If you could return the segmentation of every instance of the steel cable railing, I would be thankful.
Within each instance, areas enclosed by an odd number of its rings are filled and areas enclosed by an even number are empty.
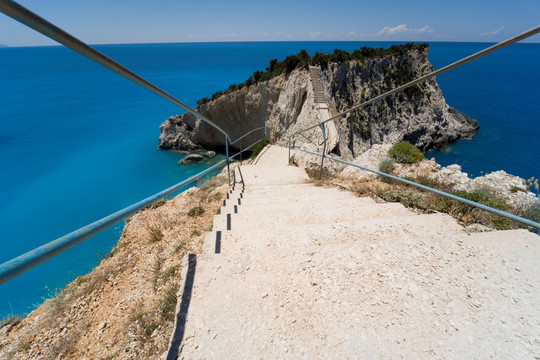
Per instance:
[[[440,69],[418,78],[396,88],[358,105],[352,107],[336,115],[309,127],[296,132],[288,136],[289,158],[289,164],[291,156],[290,153],[291,149],[297,150],[321,157],[321,162],[319,174],[319,180],[322,176],[323,168],[325,158],[351,165],[377,174],[386,177],[411,185],[466,204],[493,213],[534,228],[540,229],[540,224],[536,222],[475,202],[432,188],[392,175],[375,170],[347,161],[329,156],[326,152],[326,144],[327,140],[325,128],[326,123],[341,117],[346,114],[381,100],[389,96],[455,68],[519,41],[534,35],[540,33],[540,25],[511,38],[455,62]],[[317,127],[321,128],[324,144],[322,153],[317,153],[294,146],[291,142],[292,137]]]

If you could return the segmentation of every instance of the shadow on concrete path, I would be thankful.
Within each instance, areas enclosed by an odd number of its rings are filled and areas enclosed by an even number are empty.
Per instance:
[[[176,325],[175,331],[171,342],[166,360],[174,360],[178,358],[179,352],[181,347],[185,329],[186,320],[191,298],[197,261],[196,254],[189,254],[188,263],[188,268],[181,301],[180,308],[177,314]]]

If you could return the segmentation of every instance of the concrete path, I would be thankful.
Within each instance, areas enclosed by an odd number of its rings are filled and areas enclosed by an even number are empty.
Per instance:
[[[521,359],[540,357],[540,279],[539,275],[540,243],[537,236],[526,231],[512,231],[466,234],[453,218],[442,214],[417,215],[396,203],[378,203],[369,198],[358,198],[347,192],[308,184],[306,175],[301,169],[287,165],[287,149],[271,146],[256,160],[256,165],[242,166],[235,173],[237,184],[214,221],[214,230],[206,235],[202,256],[192,256],[186,264],[176,332],[169,358],[198,359],[450,359],[476,358]]]

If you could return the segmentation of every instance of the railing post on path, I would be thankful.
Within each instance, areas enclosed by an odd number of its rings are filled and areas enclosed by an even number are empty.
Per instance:
[[[291,148],[291,138],[289,135],[288,140],[288,162],[290,165],[291,161],[291,154],[290,156]]]
[[[325,129],[325,123],[321,123],[320,126],[322,131],[323,137],[323,149],[322,153],[320,169],[319,176],[319,180],[322,180],[323,164],[326,152],[326,143],[327,141]]]
[[[228,181],[229,186],[231,185],[230,172],[230,164],[229,157],[228,142],[229,140],[227,135],[225,135],[226,156],[227,169]]]

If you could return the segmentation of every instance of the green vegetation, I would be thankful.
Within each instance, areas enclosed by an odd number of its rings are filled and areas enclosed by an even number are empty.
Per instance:
[[[270,144],[270,141],[266,139],[265,139],[260,142],[252,153],[250,157],[250,159],[255,159],[257,156],[264,148],[265,147]]]
[[[540,223],[540,202],[535,202],[524,211],[523,210],[522,216],[530,220]]]
[[[393,173],[392,172],[395,168],[395,164],[393,159],[389,158],[385,158],[381,160],[379,164],[379,171],[389,174]]]
[[[150,209],[155,209],[160,207],[166,203],[168,201],[165,199],[160,199],[149,206]]]
[[[397,143],[388,151],[388,155],[396,161],[400,163],[414,163],[419,162],[425,158],[422,152],[408,141],[403,141],[398,143]]]
[[[304,48],[297,55],[290,55],[280,62],[276,59],[271,59],[268,66],[265,71],[257,70],[243,83],[230,85],[226,90],[214,93],[211,98],[204,97],[196,102],[198,107],[210,101],[218,99],[222,96],[251,85],[270,80],[284,73],[289,75],[293,70],[313,65],[320,65],[323,69],[327,67],[329,63],[339,63],[354,60],[363,61],[372,58],[393,55],[403,55],[410,50],[423,49],[427,48],[429,44],[423,43],[417,44],[411,43],[401,45],[393,45],[387,49],[379,48],[363,47],[350,53],[344,50],[337,49],[331,54],[317,52],[312,58]],[[408,71],[405,67],[402,71]],[[402,77],[398,73],[397,77]]]
[[[271,59],[268,66],[265,71],[256,70],[244,83],[230,85],[226,90],[217,92],[212,95],[211,99],[206,97],[199,100],[196,104],[199,106],[213,100],[215,100],[222,96],[252,85],[262,82],[270,80],[284,73],[288,74],[296,69],[308,66],[310,62],[310,57],[306,50],[302,49],[298,54],[287,56],[284,60],[280,62],[276,59]]]
[[[518,227],[518,223],[512,223],[507,219],[502,217],[448,198],[404,184],[395,181],[390,185],[380,183],[376,183],[365,180],[354,182],[350,188],[354,192],[361,196],[365,196],[370,195],[379,197],[386,201],[395,202],[399,202],[408,207],[418,209],[429,212],[436,211],[447,213],[453,216],[465,225],[476,223],[482,224],[495,229],[502,230]],[[472,191],[452,190],[448,184],[424,177],[408,178],[407,179],[458,196],[498,209],[505,211],[513,210],[507,204],[494,193],[488,189],[484,188]],[[538,206],[538,211],[540,215],[540,206]]]
[[[191,237],[196,237],[201,236],[201,232],[198,230],[193,230],[191,234]]]
[[[227,178],[223,176],[216,176],[209,179],[203,184],[200,187],[200,189],[208,193],[211,193],[212,191],[226,183],[227,183]]]
[[[165,293],[160,305],[160,314],[162,319],[168,321],[173,321],[174,319],[175,312],[177,301],[177,293],[179,289],[178,283],[177,285],[176,283],[169,286]]]
[[[324,70],[330,62],[339,63],[354,60],[362,61],[377,57],[383,57],[391,55],[402,55],[411,50],[424,49],[428,47],[428,44],[424,43],[416,44],[412,43],[408,43],[403,45],[393,45],[387,49],[381,48],[363,47],[350,53],[346,51],[338,49],[334,50],[333,54],[316,53],[311,59],[311,64],[319,64]]]
[[[204,214],[205,210],[204,208],[200,206],[196,206],[188,211],[188,216],[194,217],[199,216],[203,214]]]
[[[145,339],[148,339],[159,325],[158,321],[152,313],[152,312],[145,310],[144,303],[141,301],[138,305],[134,307],[134,311],[130,317],[130,322],[135,323],[137,327],[136,330],[137,335],[138,335]]]

